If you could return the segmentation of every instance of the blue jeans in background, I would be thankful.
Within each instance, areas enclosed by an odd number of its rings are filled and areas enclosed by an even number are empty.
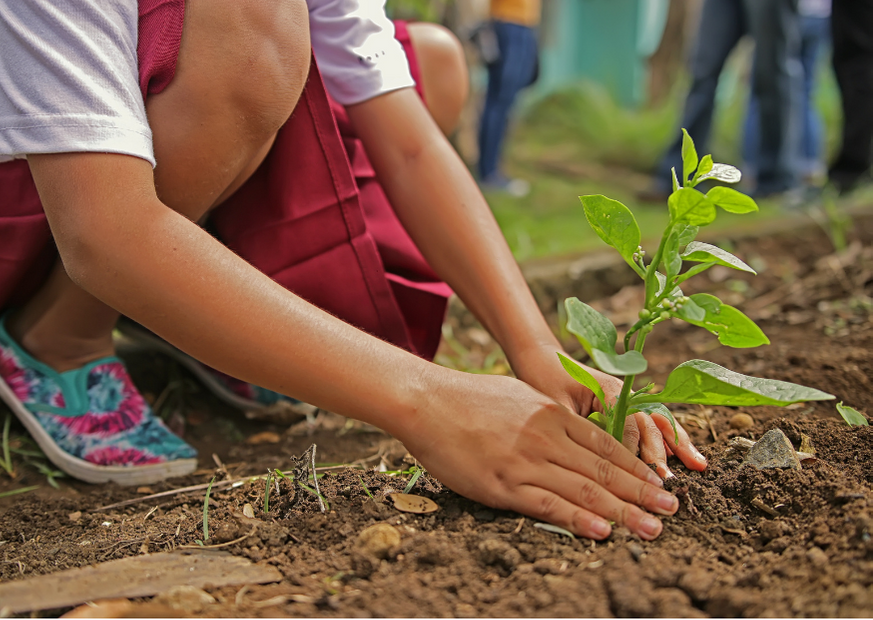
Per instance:
[[[494,21],[493,25],[497,38],[500,55],[499,59],[488,66],[488,87],[479,129],[479,160],[478,165],[480,179],[484,181],[492,180],[499,176],[498,167],[510,112],[519,92],[533,82],[536,75],[538,58],[536,34],[533,28],[501,21]]]
[[[798,155],[799,159],[798,165],[803,175],[812,176],[823,173],[826,169],[823,156],[823,131],[821,118],[815,107],[814,96],[816,71],[821,49],[830,43],[830,19],[826,17],[810,17],[801,17],[801,48],[800,57],[803,70],[801,118],[801,131]],[[760,146],[760,113],[757,99],[750,95],[745,125],[742,151],[746,172],[754,176],[757,175],[758,153]]]
[[[802,72],[800,60],[800,19],[797,9],[797,0],[705,0],[696,42],[691,59],[692,85],[686,99],[681,126],[687,129],[697,146],[698,153],[707,154],[715,105],[715,98],[719,77],[730,53],[745,34],[750,33],[755,40],[755,68],[752,78],[752,90],[759,99],[761,125],[757,194],[768,194],[788,190],[798,185],[799,179],[795,156],[799,130]],[[681,133],[677,131],[676,138],[664,155],[657,169],[656,187],[663,192],[671,191],[671,168],[675,167],[680,177],[682,172]]]

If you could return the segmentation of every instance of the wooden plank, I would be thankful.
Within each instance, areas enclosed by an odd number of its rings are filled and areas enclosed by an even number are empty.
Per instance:
[[[154,596],[177,585],[189,585],[202,588],[265,583],[280,581],[282,577],[276,567],[254,564],[247,559],[216,551],[178,551],[170,553],[159,553],[111,561],[93,566],[78,568],[0,584],[0,613],[19,613],[67,607],[98,599],[127,598]]]

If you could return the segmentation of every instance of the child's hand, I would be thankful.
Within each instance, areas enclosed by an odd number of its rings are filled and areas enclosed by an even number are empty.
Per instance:
[[[668,455],[675,455],[690,469],[701,471],[706,467],[706,459],[692,444],[686,431],[677,422],[678,444],[671,423],[663,416],[638,413],[627,417],[623,443],[633,455],[639,454],[644,463],[653,464],[660,475],[665,478],[673,475],[666,463]],[[546,346],[535,354],[529,354],[513,365],[519,377],[526,382],[582,416],[586,416],[592,411],[602,410],[602,406],[594,396],[592,392],[571,378],[558,361],[554,348]],[[608,400],[614,402],[621,389],[621,381],[617,378],[587,366],[579,364],[597,379]]]
[[[627,527],[648,541],[661,533],[662,523],[639,507],[664,515],[673,514],[679,506],[676,498],[661,489],[659,477],[600,428],[519,380],[504,377],[473,375],[447,370],[442,381],[427,392],[430,397],[394,432],[431,473],[460,494],[494,507],[513,510],[557,525],[587,538],[602,539],[610,534],[610,521]]]

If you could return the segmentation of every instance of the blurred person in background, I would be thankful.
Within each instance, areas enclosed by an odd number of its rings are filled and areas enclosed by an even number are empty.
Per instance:
[[[822,49],[827,47],[830,41],[830,30],[831,0],[799,0],[799,6],[801,38],[800,58],[803,70],[801,113],[801,133],[797,151],[798,163],[803,183],[812,186],[820,186],[827,174],[823,150],[823,130],[821,117],[815,107],[814,94],[816,83],[816,72]],[[758,100],[751,92],[744,131],[743,146],[744,173],[752,177],[757,176],[758,158],[760,143],[760,112]]]
[[[802,72],[800,60],[800,22],[796,0],[705,0],[690,64],[692,83],[686,99],[680,127],[687,129],[697,146],[698,152],[709,152],[708,146],[715,106],[715,97],[719,78],[728,57],[744,35],[749,34],[755,39],[755,60],[752,78],[752,90],[760,104],[760,147],[758,153],[758,170],[755,194],[759,197],[784,193],[797,187],[799,180],[796,163]],[[682,176],[681,133],[677,130],[675,139],[667,150],[658,166],[652,188],[638,196],[642,201],[662,201],[672,191],[671,169],[675,167],[677,174]]]
[[[832,20],[833,64],[841,94],[844,120],[840,150],[829,171],[829,179],[841,193],[850,191],[865,180],[869,181],[872,160],[871,149],[873,145],[873,70],[873,0],[834,0]]]
[[[485,103],[480,122],[479,135],[479,159],[478,168],[481,187],[486,190],[506,191],[518,197],[528,194],[529,186],[526,181],[508,178],[501,172],[499,165],[510,113],[519,92],[534,82],[538,72],[538,47],[536,29],[541,19],[541,0],[490,0],[491,29],[497,42],[495,58],[487,59],[488,83]]]

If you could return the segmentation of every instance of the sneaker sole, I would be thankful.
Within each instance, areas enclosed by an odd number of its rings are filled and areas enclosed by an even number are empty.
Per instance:
[[[227,404],[244,411],[256,411],[268,414],[272,411],[279,412],[291,412],[302,419],[318,411],[317,407],[302,402],[293,404],[286,401],[265,405],[238,395],[228,389],[198,361],[155,335],[127,321],[121,320],[117,328],[124,338],[116,342],[119,351],[157,351],[171,357],[190,371],[217,397]]]
[[[52,439],[42,427],[36,418],[18,399],[6,383],[0,379],[0,397],[11,409],[37,443],[48,459],[63,472],[77,479],[94,484],[110,482],[125,486],[151,484],[170,478],[190,474],[197,468],[197,459],[181,459],[164,463],[138,466],[106,466],[96,465],[64,452]]]

